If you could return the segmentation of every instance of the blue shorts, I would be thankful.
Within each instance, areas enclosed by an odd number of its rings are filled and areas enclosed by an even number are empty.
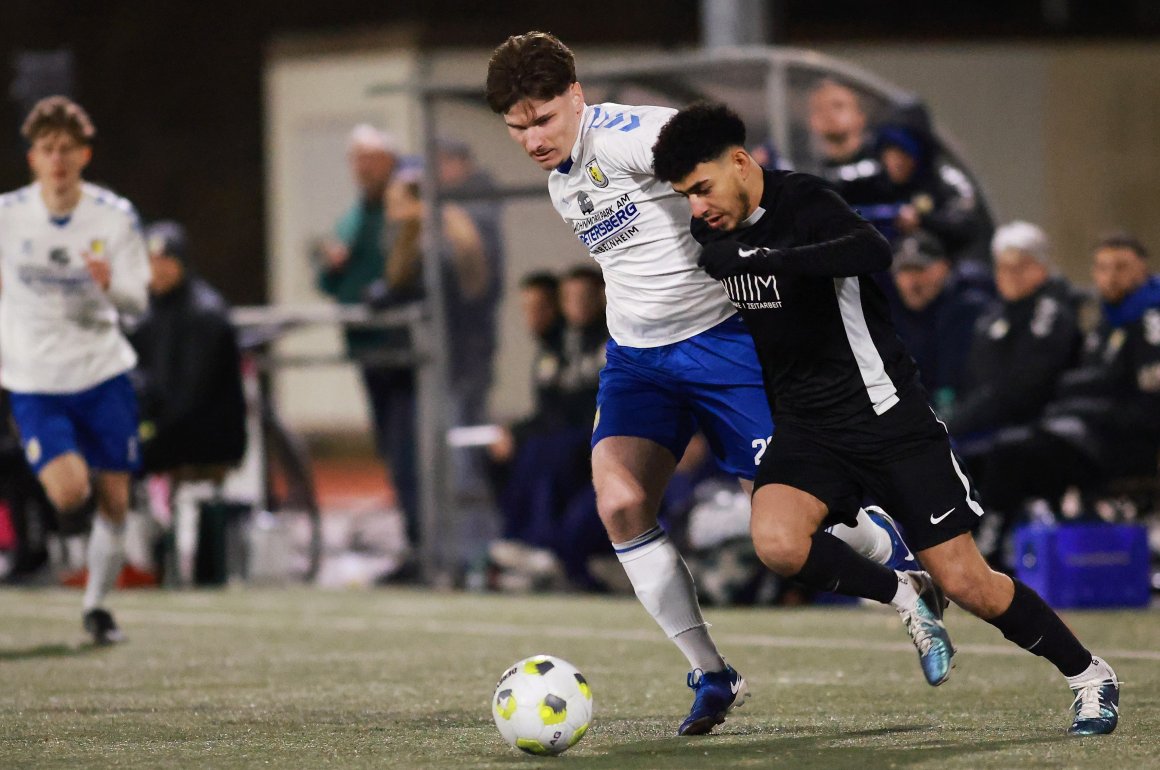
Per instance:
[[[679,461],[693,435],[700,429],[706,437],[719,467],[729,474],[752,480],[774,430],[760,367],[751,336],[740,317],[736,315],[712,328],[680,342],[653,348],[630,348],[608,341],[607,362],[601,373],[597,401],[598,411],[592,437],[592,446],[607,436],[643,437],[666,447]]]
[[[28,463],[37,474],[53,459],[69,452],[79,452],[94,470],[134,472],[139,468],[138,415],[136,395],[127,375],[121,374],[83,391],[65,394],[11,393],[11,407]]]

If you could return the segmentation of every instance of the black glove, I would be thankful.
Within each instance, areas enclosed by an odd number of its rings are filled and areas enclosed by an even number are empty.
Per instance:
[[[713,278],[717,280],[744,274],[756,274],[761,275],[770,274],[775,271],[774,265],[778,252],[773,249],[754,247],[733,240],[723,240],[706,244],[697,263]]]

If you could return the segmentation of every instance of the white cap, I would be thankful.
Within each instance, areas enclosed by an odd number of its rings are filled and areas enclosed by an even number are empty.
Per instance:
[[[1025,221],[1014,221],[997,229],[992,239],[991,246],[992,255],[997,258],[1004,252],[1008,250],[1014,250],[1029,256],[1041,264],[1048,266],[1052,265],[1051,244],[1043,230],[1037,226]]]
[[[347,149],[353,150],[357,148],[362,148],[378,150],[394,155],[399,154],[399,144],[394,134],[388,131],[379,129],[367,123],[363,123],[355,126],[350,135]]]

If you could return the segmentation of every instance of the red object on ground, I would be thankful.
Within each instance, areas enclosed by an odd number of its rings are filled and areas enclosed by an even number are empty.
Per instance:
[[[118,577],[117,589],[149,588],[156,587],[160,584],[157,575],[151,571],[138,568],[130,564],[125,564]],[[83,568],[63,574],[60,580],[61,586],[82,589],[87,585],[88,570]]]

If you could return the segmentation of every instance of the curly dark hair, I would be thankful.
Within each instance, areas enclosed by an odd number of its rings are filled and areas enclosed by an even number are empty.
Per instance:
[[[570,49],[550,33],[532,31],[525,34],[510,37],[494,51],[489,61],[486,84],[486,98],[489,106],[496,114],[504,114],[515,104],[526,99],[549,100],[561,95],[577,80],[574,56]]]
[[[663,181],[671,183],[686,177],[700,163],[718,158],[726,151],[732,148],[745,146],[746,130],[744,123],[738,115],[724,104],[716,103],[699,103],[681,110],[669,120],[661,130],[653,147],[654,163],[654,174]]]
[[[68,134],[81,145],[91,145],[96,129],[87,113],[79,104],[64,96],[57,95],[43,98],[36,103],[25,120],[21,130],[23,137],[31,144],[43,135],[62,131]]]

